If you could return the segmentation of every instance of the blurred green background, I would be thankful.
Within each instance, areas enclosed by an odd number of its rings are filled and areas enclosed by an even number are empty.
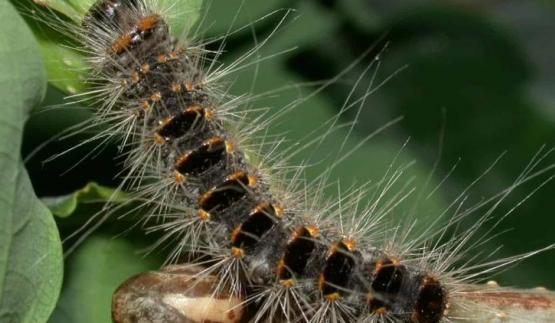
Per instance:
[[[205,39],[213,39],[231,30],[239,30],[225,38],[225,52],[220,59],[227,65],[268,35],[291,7],[285,22],[251,61],[282,51],[286,52],[229,76],[231,94],[264,93],[289,85],[293,87],[267,96],[253,104],[277,110],[317,89],[316,85],[294,86],[310,82],[334,78],[358,58],[363,59],[336,82],[281,118],[269,133],[287,138],[286,147],[291,146],[338,113],[359,77],[364,76],[353,92],[351,101],[362,97],[374,76],[374,86],[385,83],[366,99],[353,131],[347,138],[345,148],[341,147],[348,133],[348,127],[333,133],[319,146],[296,155],[292,162],[309,161],[315,165],[308,170],[308,178],[315,178],[332,162],[354,148],[353,154],[337,167],[329,180],[340,180],[343,188],[373,180],[378,181],[401,150],[395,168],[414,161],[397,188],[414,176],[410,186],[428,192],[441,182],[440,188],[429,198],[422,199],[427,193],[417,193],[395,212],[400,219],[419,201],[418,216],[432,221],[462,190],[485,171],[494,160],[506,151],[500,162],[471,189],[466,205],[470,206],[508,187],[542,146],[555,147],[555,4],[549,1],[419,1],[393,0],[217,1],[205,3],[201,33]],[[89,303],[89,313],[106,312],[106,300],[91,306],[90,299],[102,299],[128,274],[158,266],[163,255],[133,256],[132,251],[148,245],[148,240],[131,234],[111,239],[124,230],[113,225],[101,228],[68,259],[63,297],[52,321],[86,320],[87,313],[74,310]],[[68,172],[68,165],[74,165],[92,146],[86,146],[52,162],[42,163],[46,158],[87,138],[88,135],[52,142],[29,160],[27,164],[34,187],[40,196],[56,196],[70,193],[92,181],[115,187],[120,166],[116,145],[109,145]],[[497,227],[494,232],[502,232],[483,247],[488,250],[504,247],[493,256],[502,257],[537,249],[555,242],[555,183],[548,183]],[[27,124],[23,156],[65,128],[89,116],[89,112],[73,107],[62,109],[39,108]],[[555,288],[555,252],[549,250],[495,276],[502,285]],[[518,188],[493,215],[500,217],[522,200],[554,171],[552,171]],[[367,135],[399,116],[405,118],[358,147]],[[81,220],[60,219],[59,224],[63,233],[72,232]],[[51,86],[45,106],[62,102],[62,94]],[[341,116],[339,124],[351,122],[357,113],[355,108]],[[379,68],[364,72],[380,51]],[[338,194],[336,185],[326,192],[331,199]],[[96,280],[93,287],[83,289],[82,281]],[[555,161],[550,155],[538,168],[545,167]],[[84,218],[92,212],[82,205],[80,217]],[[484,212],[476,212],[467,222],[471,223]],[[209,48],[217,49],[222,41],[216,40]],[[456,169],[442,182],[456,163]],[[249,24],[270,13],[268,17]]]

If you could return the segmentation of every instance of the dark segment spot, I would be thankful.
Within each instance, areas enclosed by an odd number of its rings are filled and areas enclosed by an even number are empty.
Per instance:
[[[345,288],[347,285],[355,264],[355,262],[346,244],[342,241],[341,241],[332,247],[330,254],[327,258],[322,272],[320,278],[319,287],[325,297],[334,297],[334,295],[342,295],[340,288]]]
[[[276,216],[274,208],[269,204],[259,204],[250,214],[246,221],[240,225],[233,231],[232,238],[232,247],[242,248],[254,246],[259,241],[261,237],[273,227]]]
[[[294,278],[294,275],[302,275],[304,271],[310,256],[315,248],[315,244],[314,237],[309,229],[303,226],[297,229],[293,234],[293,236],[286,245],[284,255],[278,269],[278,278],[281,280],[286,280]]]
[[[101,0],[103,1],[98,1],[90,8],[83,21],[83,26],[90,29],[96,26],[110,26],[114,27],[118,26],[120,21],[125,13],[126,12],[137,6],[137,0]]]
[[[419,292],[412,316],[412,321],[419,323],[437,323],[442,319],[444,311],[446,307],[446,293],[439,281],[432,277],[428,276],[424,276],[421,281]]]
[[[205,110],[201,108],[189,108],[165,122],[157,132],[160,136],[168,140],[179,138],[186,134],[198,124],[200,123],[205,116]]]
[[[401,284],[406,271],[405,267],[397,262],[387,257],[386,257],[376,262],[373,275],[372,288],[370,292],[371,297],[369,301],[370,308],[372,312],[382,309],[390,310],[401,287]]]
[[[224,182],[202,195],[199,202],[199,205],[201,209],[207,212],[221,212],[230,206],[230,205],[244,197],[248,191],[247,187],[249,183],[249,179],[247,174],[243,172],[238,172],[229,176]]]
[[[184,175],[191,176],[197,176],[216,164],[226,156],[226,148],[225,141],[219,137],[214,137],[205,141],[198,147],[188,152],[178,159],[175,167],[178,172]]]

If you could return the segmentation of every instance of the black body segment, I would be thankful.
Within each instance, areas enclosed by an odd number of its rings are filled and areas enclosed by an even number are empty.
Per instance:
[[[258,243],[261,237],[273,227],[277,217],[275,210],[271,204],[262,203],[257,206],[249,215],[246,221],[241,224],[234,229],[231,236],[231,243],[232,247],[241,248],[241,249],[251,247]]]
[[[342,297],[349,282],[350,276],[355,268],[355,260],[352,253],[354,250],[350,243],[346,241],[340,241],[331,247],[322,272],[319,279],[319,288],[325,298],[331,301],[334,301]]]
[[[390,311],[395,303],[403,281],[405,277],[406,268],[400,264],[398,259],[387,257],[385,257],[376,261],[372,277],[371,289],[368,294],[367,299],[371,312],[377,312],[381,314],[384,314]]]
[[[283,285],[290,285],[295,282],[291,280],[297,277],[302,277],[306,268],[308,261],[314,250],[316,242],[314,240],[318,238],[319,230],[315,227],[303,226],[298,228],[293,232],[292,236],[286,245],[284,253],[278,264],[277,272],[278,278]]]
[[[426,275],[421,277],[421,283],[411,319],[413,322],[422,323],[436,323],[440,322],[443,316],[447,303],[446,291],[440,282],[431,276]]]
[[[249,179],[248,175],[244,172],[240,171],[229,176],[220,184],[202,195],[199,200],[199,208],[209,213],[216,212],[220,212],[229,207],[235,202],[243,198],[248,193]]]
[[[177,161],[175,167],[176,170],[183,175],[191,176],[198,176],[212,167],[225,158],[226,154],[226,144],[223,138],[219,137],[213,137],[201,143],[201,145],[181,156]]]
[[[157,131],[157,134],[165,140],[168,141],[179,138],[193,131],[197,125],[203,124],[206,113],[205,109],[198,107],[191,107],[180,112],[176,115],[168,118],[160,127]]]

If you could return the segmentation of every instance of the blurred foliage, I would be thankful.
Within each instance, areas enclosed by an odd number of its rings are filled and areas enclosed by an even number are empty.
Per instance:
[[[93,182],[90,182],[84,187],[67,195],[63,195],[43,198],[42,201],[52,212],[56,216],[63,218],[68,217],[75,213],[81,204],[94,203],[105,203],[109,201],[113,203],[124,203],[129,199],[124,192],[117,191],[112,188],[101,186]]]
[[[309,138],[316,138],[327,129],[319,128],[338,114],[354,86],[351,102],[365,95],[374,77],[374,87],[383,82],[365,101],[352,133],[347,126],[333,132],[317,145],[313,145],[295,156],[292,163],[306,162],[312,165],[307,172],[307,179],[316,177],[352,149],[351,155],[336,168],[330,177],[331,182],[340,180],[342,189],[381,179],[393,162],[394,169],[416,161],[405,173],[397,189],[413,178],[409,185],[428,193],[441,182],[440,188],[430,197],[416,193],[394,213],[401,220],[412,212],[414,203],[419,202],[417,217],[431,221],[468,185],[483,173],[502,152],[509,151],[488,174],[472,188],[467,205],[471,205],[508,187],[542,145],[555,146],[555,118],[553,97],[538,97],[536,89],[555,87],[542,76],[551,67],[532,53],[532,39],[521,33],[522,25],[514,25],[513,18],[524,10],[540,10],[553,20],[555,8],[541,1],[530,1],[520,10],[492,1],[471,2],[455,1],[274,0],[268,1],[207,1],[200,34],[203,38],[217,40],[209,44],[209,49],[218,49],[222,42],[217,37],[232,31],[225,40],[225,52],[220,59],[228,65],[270,34],[285,15],[285,21],[265,46],[251,58],[252,65],[232,75],[230,85],[232,94],[254,93],[259,94],[291,86],[254,102],[255,107],[269,106],[278,109],[310,94],[319,87],[307,83],[332,78],[345,71],[339,81],[325,88],[280,119],[268,134],[287,138],[286,148],[307,142],[306,135],[317,129]],[[86,145],[48,163],[41,162],[52,155],[82,142],[90,133],[58,141],[56,136],[64,129],[86,119],[90,114],[77,106],[52,107],[63,103],[63,94],[51,86],[44,107],[37,110],[27,124],[23,152],[24,157],[47,140],[51,140],[26,163],[36,191],[41,197],[71,194],[93,181],[115,188],[121,165],[115,142],[81,160],[95,145]],[[99,230],[68,259],[64,294],[52,322],[63,322],[68,316],[79,322],[83,315],[78,309],[90,302],[93,309],[105,308],[110,293],[127,274],[160,266],[163,253],[142,258],[130,256],[130,252],[149,244],[131,233],[121,235],[122,242],[110,241],[110,237],[126,231],[124,225],[118,227],[111,223]],[[507,218],[494,232],[512,230],[494,238],[484,247],[494,251],[499,245],[505,246],[494,257],[507,256],[540,248],[554,242],[553,200],[555,185],[549,183]],[[529,287],[540,285],[555,288],[555,279],[551,273],[555,263],[555,252],[546,252],[498,275],[502,284]],[[544,175],[524,185],[508,198],[494,215],[499,217],[521,201],[549,175]],[[399,116],[405,118],[367,141],[363,141],[368,135]],[[70,218],[58,220],[63,235],[72,232],[77,226]],[[349,124],[356,116],[356,107],[341,115],[338,124]],[[76,199],[71,201],[73,213],[90,216],[98,207],[81,211]],[[544,55],[553,57],[555,44],[544,43]],[[331,185],[326,193],[332,199],[337,197],[337,185]],[[286,52],[255,65],[256,60],[282,51]],[[552,34],[554,29],[533,29],[536,34]],[[92,258],[101,253],[105,260],[96,263]],[[365,71],[372,62],[380,68]],[[345,69],[360,57],[360,62],[350,69]],[[95,284],[93,291],[87,290],[88,284]],[[88,280],[87,285],[79,286],[79,282]],[[552,155],[542,166],[554,160]]]

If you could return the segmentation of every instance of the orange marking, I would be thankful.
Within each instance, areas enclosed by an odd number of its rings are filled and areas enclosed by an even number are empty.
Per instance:
[[[172,51],[170,54],[170,58],[173,59],[177,59],[179,55],[177,51]]]
[[[150,65],[145,63],[146,64],[142,64],[140,68],[141,73],[145,74],[149,73],[150,69]]]
[[[333,302],[338,300],[342,297],[341,296],[338,292],[336,292],[326,295],[325,296],[325,297],[328,301]]]
[[[181,156],[176,160],[176,165],[178,165],[178,166],[184,163],[189,157],[191,153],[190,151],[188,152],[187,152]]]
[[[246,173],[242,171],[238,171],[234,173],[228,176],[227,175],[226,181],[235,180],[237,180],[242,177],[246,175]]]
[[[296,281],[293,279],[286,279],[284,280],[279,280],[279,282],[282,286],[286,288],[290,288],[296,285]]]
[[[131,79],[133,83],[138,83],[140,79],[139,75],[135,70],[131,75]]]
[[[159,92],[154,93],[150,98],[153,102],[158,102],[162,99],[162,95],[161,92],[157,91]]]
[[[381,259],[376,262],[374,270],[374,274],[376,274],[382,269],[383,265],[383,259]]]
[[[235,147],[233,143],[226,141],[226,152],[229,154],[233,153],[235,151]]]
[[[299,227],[301,228],[296,228],[292,235],[292,236],[289,241],[292,241],[299,238],[302,232],[302,230],[306,227]],[[308,232],[308,229],[307,230]],[[310,235],[310,232],[309,233]]]
[[[198,212],[198,214],[199,218],[203,221],[207,221],[210,220],[210,213],[205,211],[206,210],[200,209]]]
[[[318,227],[314,225],[308,225],[304,227],[306,228],[306,229],[311,236],[315,238],[320,236],[320,231]]]
[[[256,186],[258,181],[257,177],[253,176],[248,176],[248,186],[251,187],[251,188]]]
[[[200,106],[195,104],[190,106],[185,109],[185,112],[198,112],[202,110],[202,108]]]
[[[383,315],[387,314],[387,310],[384,306],[380,307],[373,312],[378,315]]]
[[[141,105],[143,109],[143,110],[147,110],[151,108],[149,107],[151,107],[149,102],[147,101],[143,101]]]
[[[182,88],[181,84],[176,83],[172,83],[171,86],[171,91],[175,93],[177,93],[181,92]]]
[[[288,272],[288,269],[283,258],[281,258],[278,262],[276,269],[276,273],[278,277],[282,277],[284,274]],[[280,282],[286,280],[288,279],[281,279]]]
[[[438,282],[438,280],[434,279],[436,278],[429,276],[425,276],[427,277],[424,277],[422,281],[422,285],[435,284],[439,283]]]
[[[284,208],[282,206],[278,205],[273,205],[274,211],[276,215],[278,218],[282,218],[284,214]]]
[[[399,266],[401,263],[401,259],[397,257],[390,257],[390,259],[392,262],[394,266]]]
[[[231,239],[232,243],[236,243],[235,242],[238,236],[241,232],[242,227],[243,226],[239,225],[232,231],[231,235]]]
[[[111,48],[112,53],[116,54],[120,54],[128,48],[132,41],[132,35],[130,34],[126,34],[119,37],[112,43]]]
[[[322,272],[319,276],[318,284],[318,288],[322,291],[325,285],[325,278]]]
[[[212,148],[212,146],[220,144],[223,142],[223,139],[220,137],[215,136],[207,140],[206,143],[207,144]]]
[[[200,205],[204,204],[207,199],[212,195],[212,191],[209,191],[205,193],[199,198],[199,205]]]
[[[146,16],[139,20],[137,24],[137,30],[141,32],[144,32],[153,29],[157,25],[160,20],[160,16],[155,14],[153,15]]]
[[[257,205],[252,212],[251,210],[250,216],[251,215],[255,213],[264,212],[264,209],[268,207],[269,204],[265,202],[264,202],[257,204]]]
[[[234,257],[239,258],[244,258],[245,254],[243,249],[235,247],[232,247],[231,252]]]
[[[162,145],[166,143],[165,139],[161,136],[159,134],[155,133],[154,136],[154,142],[159,145]]]
[[[214,113],[212,109],[206,109],[205,112],[205,118],[209,121],[213,119],[214,115]]]
[[[167,56],[164,54],[160,54],[157,59],[159,63],[166,63],[167,61]]]
[[[356,250],[356,241],[355,241],[351,239],[345,239],[341,241],[347,248],[348,250],[352,252]]]
[[[276,270],[278,276],[281,276],[285,270],[286,270],[285,265],[283,258],[281,258],[278,262]]]
[[[162,128],[168,124],[173,119],[172,117],[168,117],[166,118],[162,121],[159,122],[159,123],[161,127]]]
[[[184,82],[185,87],[188,92],[190,92],[194,90],[194,85],[190,82]]]
[[[157,15],[150,15],[145,17],[144,17],[138,21],[136,27],[117,38],[111,45],[111,52],[115,54],[120,54],[127,49],[131,45],[133,41],[133,37],[137,36],[137,32],[144,32],[148,31],[152,29],[157,25],[161,18]]]
[[[175,181],[178,183],[183,183],[185,181],[186,177],[182,174],[177,171],[174,172],[175,177]]]

